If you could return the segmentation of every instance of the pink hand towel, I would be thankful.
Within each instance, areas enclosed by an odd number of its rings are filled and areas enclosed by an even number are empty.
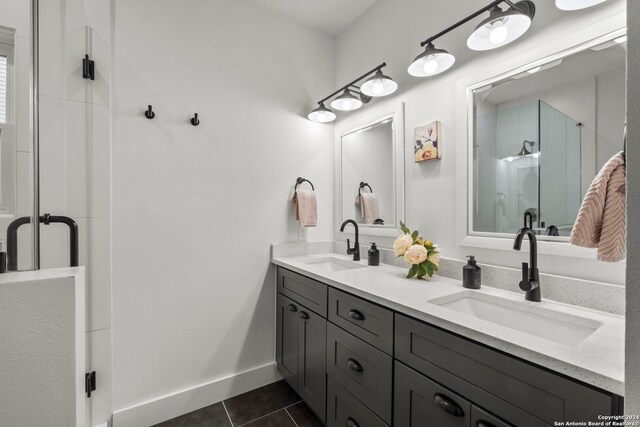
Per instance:
[[[597,258],[602,261],[615,262],[623,260],[626,256],[626,184],[625,161],[622,153],[618,153],[608,161],[600,171],[589,188],[580,209],[569,240],[574,245],[591,248],[597,247]]]
[[[379,218],[380,216],[378,200],[376,195],[372,193],[359,193],[356,197],[356,203],[360,208],[360,212],[362,217],[365,224],[373,224],[375,220]]]
[[[298,189],[295,193],[293,198],[293,202],[296,208],[296,218],[303,227],[313,227],[317,226],[317,203],[315,191]]]

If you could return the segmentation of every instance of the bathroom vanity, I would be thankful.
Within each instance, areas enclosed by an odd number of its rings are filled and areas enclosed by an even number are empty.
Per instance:
[[[598,421],[599,416],[622,414],[623,319],[619,316],[547,301],[540,303],[524,302],[524,295],[487,288],[476,291],[464,290],[459,281],[437,276],[430,281],[404,279],[405,271],[393,266],[369,267],[340,256],[326,255],[273,258],[277,268],[277,369],[313,411],[329,426],[479,426],[551,426],[560,421]],[[522,324],[510,328],[489,317],[491,313],[508,318],[513,307],[522,308]]]

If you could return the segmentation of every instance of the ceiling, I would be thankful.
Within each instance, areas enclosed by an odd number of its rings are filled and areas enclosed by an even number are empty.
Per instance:
[[[366,10],[379,0],[249,0],[253,3],[264,7],[283,16],[287,17],[304,25],[315,29],[332,36],[338,35],[361,15]]]

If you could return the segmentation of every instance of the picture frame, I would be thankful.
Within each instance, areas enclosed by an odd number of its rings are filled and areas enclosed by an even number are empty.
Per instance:
[[[414,159],[416,163],[433,160],[438,160],[442,158],[442,127],[440,121],[434,121],[434,122],[418,127],[414,128]]]

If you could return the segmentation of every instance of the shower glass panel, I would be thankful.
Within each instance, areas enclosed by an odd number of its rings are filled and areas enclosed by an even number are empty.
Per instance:
[[[581,147],[580,126],[577,121],[540,100],[528,101],[516,100],[495,105],[487,111],[479,112],[476,120],[475,185],[474,222],[477,231],[504,233],[511,233],[525,225],[525,213],[531,214],[531,223],[526,223],[540,234],[544,234],[547,227],[553,225],[558,228],[560,237],[569,235],[581,201]]]
[[[17,270],[34,270],[34,229],[36,225],[33,220],[34,206],[34,161],[32,77],[32,7],[30,1],[2,1],[0,3],[0,243],[3,251],[7,251],[7,229],[11,223],[21,218],[23,225],[19,227],[17,235],[17,245],[11,245],[18,249]]]
[[[540,166],[540,212],[538,223],[541,228],[554,224],[558,228],[560,236],[568,236],[578,213],[581,201],[581,124],[575,120],[544,102],[540,102],[540,139],[541,143]]]

